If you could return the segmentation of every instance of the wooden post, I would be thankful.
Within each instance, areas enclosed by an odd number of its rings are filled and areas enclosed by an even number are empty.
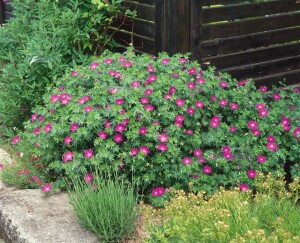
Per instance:
[[[0,0],[0,24],[4,24],[5,19],[4,18],[4,4],[2,0]]]
[[[194,59],[200,60],[201,58],[200,48],[201,48],[202,27],[202,7],[203,1],[201,0],[190,0],[190,46],[191,58]]]

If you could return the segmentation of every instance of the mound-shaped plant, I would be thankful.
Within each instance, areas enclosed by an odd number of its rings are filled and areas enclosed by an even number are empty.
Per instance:
[[[78,68],[57,82],[57,87],[51,89],[44,99],[45,105],[34,110],[30,121],[25,124],[27,130],[12,140],[19,152],[23,152],[22,160],[35,162],[43,165],[51,180],[61,186],[60,178],[93,169],[97,164],[104,171],[118,169],[125,177],[138,183],[149,193],[154,200],[160,200],[167,196],[168,187],[186,189],[192,186],[193,191],[203,190],[209,193],[221,186],[241,185],[241,190],[254,186],[257,172],[284,172],[284,168],[288,160],[292,176],[299,176],[300,147],[297,139],[300,135],[299,120],[299,111],[300,97],[297,88],[292,91],[268,92],[265,86],[257,90],[252,82],[247,80],[238,82],[225,73],[216,73],[214,67],[204,72],[197,62],[189,62],[188,56],[176,55],[170,58],[165,52],[156,57],[148,55],[136,55],[130,51],[124,54],[107,53],[85,68]]]

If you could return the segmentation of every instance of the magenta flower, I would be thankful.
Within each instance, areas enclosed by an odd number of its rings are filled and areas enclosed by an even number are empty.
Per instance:
[[[39,123],[42,123],[44,121],[45,117],[44,116],[40,116],[39,121]]]
[[[117,124],[115,127],[115,131],[119,132],[120,133],[121,133],[126,130],[126,127],[122,124]]]
[[[14,144],[17,144],[20,140],[21,139],[20,136],[15,136],[12,140],[13,145]]]
[[[256,136],[260,136],[261,135],[261,131],[258,129],[253,129],[252,132],[252,134]]]
[[[164,143],[168,142],[168,135],[166,134],[161,134],[158,136],[158,140],[162,143]]]
[[[152,81],[152,82],[157,80],[157,76],[154,74],[152,74],[148,76],[148,80]]]
[[[67,145],[71,143],[73,140],[71,136],[68,136],[64,138],[64,144],[68,144]]]
[[[104,140],[106,139],[108,135],[107,132],[103,131],[101,131],[98,133],[98,137],[99,137]]]
[[[149,99],[146,97],[142,97],[140,100],[141,103],[144,104],[148,104],[149,103]]]
[[[128,61],[127,62],[123,62],[122,65],[123,67],[128,68],[132,66],[132,63]]]
[[[146,89],[144,92],[144,94],[149,96],[150,95],[154,92],[153,91],[152,89]]]
[[[139,130],[139,134],[141,135],[145,135],[147,132],[147,127],[141,127]]]
[[[0,163],[0,170],[2,170],[4,166],[4,164]]]
[[[259,110],[265,109],[265,106],[264,105],[259,103],[259,104],[256,105],[256,109]]]
[[[56,103],[60,98],[60,96],[56,94],[53,94],[50,99],[50,100],[52,103]]]
[[[195,104],[196,108],[202,109],[205,105],[203,101],[196,101]]]
[[[37,118],[38,115],[35,113],[31,115],[31,122],[34,122]]]
[[[228,103],[229,102],[225,99],[219,101],[219,105],[223,107],[227,105]]]
[[[109,58],[105,59],[103,62],[106,64],[112,64],[113,63],[113,59]]]
[[[147,68],[148,71],[150,72],[154,72],[157,71],[153,68],[152,64],[149,64]]]
[[[230,153],[225,153],[223,154],[225,159],[229,161],[233,158],[233,155]]]
[[[177,105],[178,106],[180,107],[184,106],[185,102],[183,99],[176,99],[175,102]]]
[[[152,196],[159,197],[164,195],[165,191],[164,187],[159,187],[152,189],[152,193],[151,191]]]
[[[93,175],[89,173],[84,176],[84,181],[88,183],[93,181]]]
[[[231,151],[230,147],[228,146],[223,146],[221,151],[223,152],[221,153],[230,153]]]
[[[145,104],[144,109],[148,111],[153,111],[154,109],[155,108],[151,105],[146,105]]]
[[[180,57],[179,60],[179,62],[183,64],[187,62],[187,59],[186,59],[182,57]]]
[[[47,124],[44,128],[44,131],[47,133],[51,131],[52,129],[52,123]]]
[[[155,125],[159,125],[161,123],[157,121],[152,121],[152,124]]]
[[[195,149],[193,153],[195,155],[193,156],[200,157],[202,156],[202,150],[198,148],[196,149]]]
[[[188,165],[192,163],[192,159],[190,158],[189,158],[186,157],[182,159],[182,163],[186,165]]]
[[[162,152],[166,152],[168,149],[167,145],[163,144],[162,142],[161,144],[159,144],[157,149]]]
[[[168,94],[170,93],[164,95],[164,99],[171,99],[172,95],[173,94]]]
[[[150,152],[149,148],[147,147],[149,146],[140,146],[140,152],[147,156]]]
[[[73,71],[69,74],[71,74],[71,76],[77,76],[78,74],[78,72],[77,71]]]
[[[124,103],[124,99],[117,99],[115,102],[116,105],[123,105]]]
[[[275,152],[277,149],[277,144],[275,143],[267,143],[266,148],[267,146],[267,149]]]
[[[268,143],[272,143],[275,142],[275,137],[271,135],[270,135],[266,137],[268,138],[267,139]]]
[[[248,170],[247,174],[249,178],[254,179],[255,178],[257,174],[255,170]]]
[[[92,149],[88,149],[84,151],[84,157],[88,158],[86,159],[92,159],[90,158],[94,157],[94,153]]]
[[[196,111],[195,108],[191,107],[187,109],[187,113],[190,115],[193,115],[195,112]]]
[[[114,137],[114,141],[117,143],[119,143],[123,141],[123,136],[120,134],[116,134]]]
[[[284,126],[283,124],[284,131],[288,131],[292,128],[287,124],[285,124]]]
[[[229,106],[231,110],[237,110],[239,108],[238,104],[234,103],[231,103]]]
[[[249,123],[247,124],[249,129],[254,130],[252,129],[257,129],[258,127],[258,123],[254,121],[250,120],[252,121],[247,122]]]
[[[260,88],[259,88],[261,92],[265,93],[265,92],[269,91],[268,90],[266,86],[260,86]]]
[[[300,127],[296,128],[293,132],[293,136],[297,138],[298,137],[300,137]]]
[[[280,124],[287,125],[290,123],[290,119],[288,117],[282,116],[282,118]]]
[[[224,81],[221,81],[219,84],[220,87],[224,88],[228,88],[228,83]]]
[[[266,157],[262,155],[258,155],[257,158],[258,163],[264,163],[266,161]]]
[[[73,160],[74,154],[73,152],[70,151],[66,152],[63,156],[63,162],[65,163],[69,161]]]
[[[74,123],[70,125],[70,131],[74,133],[75,132],[76,132],[79,127],[80,126],[76,123]]]
[[[258,114],[260,118],[261,117],[264,117],[268,115],[268,111],[264,109],[260,109]]]
[[[40,189],[45,193],[47,193],[52,190],[52,186],[50,184],[46,184]]]
[[[239,187],[241,192],[245,192],[245,191],[249,190],[249,189],[248,185],[244,184],[241,184],[240,187]]]
[[[188,81],[187,86],[190,90],[194,90],[196,87],[195,83],[191,82],[189,82]]]
[[[182,128],[183,124],[182,126],[182,122],[178,121],[175,121],[174,124],[175,125],[179,128]]]
[[[221,119],[219,116],[214,116],[211,120],[211,121],[219,123]]]
[[[118,91],[116,87],[115,87],[111,89],[108,89],[108,91],[110,94],[114,94],[118,92],[116,91]]]
[[[181,123],[185,120],[185,117],[182,115],[177,115],[175,119],[177,121]]]
[[[164,65],[168,64],[170,61],[168,58],[164,58],[161,63]]]
[[[234,126],[230,126],[229,130],[231,131],[229,132],[236,132],[237,128]]]
[[[111,123],[109,121],[105,121],[104,126],[106,128],[110,128],[111,127]]]
[[[39,128],[34,129],[33,133],[36,135],[38,135],[40,132],[40,128],[38,127]]]
[[[214,128],[218,128],[220,126],[219,122],[211,121],[210,124],[211,127]]]
[[[84,112],[87,113],[91,112],[93,108],[91,107],[93,106],[88,106],[84,107]]]
[[[216,96],[211,96],[210,99],[211,101],[215,101],[216,100]]]
[[[188,72],[189,74],[194,75],[196,72],[197,71],[195,67],[193,67],[189,69]]]
[[[278,94],[274,94],[272,95],[274,100],[280,100],[281,98],[282,97]]]
[[[212,172],[212,168],[209,166],[207,165],[203,167],[203,173],[206,174],[211,174]]]
[[[96,62],[93,62],[90,66],[90,70],[94,70],[100,65]]]
[[[136,156],[138,154],[139,150],[138,148],[132,148],[130,154],[132,157]]]
[[[169,93],[172,94],[174,94],[176,90],[176,87],[175,86],[171,86],[169,89]]]
[[[139,88],[141,84],[140,85],[140,81],[136,80],[138,81],[134,81],[131,83],[131,87],[135,88]]]
[[[193,130],[186,130],[186,134],[190,135],[194,134]]]
[[[205,79],[200,77],[200,78],[197,79],[197,83],[202,84],[204,84],[206,82]]]

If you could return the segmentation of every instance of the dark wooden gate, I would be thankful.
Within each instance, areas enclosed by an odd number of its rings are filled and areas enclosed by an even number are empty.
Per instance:
[[[4,24],[7,20],[13,16],[12,12],[12,8],[10,4],[11,1],[12,3],[12,0],[6,0],[4,4],[4,1],[2,0],[0,0],[0,24]]]

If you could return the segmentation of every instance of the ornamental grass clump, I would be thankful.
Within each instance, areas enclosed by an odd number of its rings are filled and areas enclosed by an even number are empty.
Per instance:
[[[164,52],[155,57],[148,55],[137,55],[129,51],[123,54],[107,52],[86,67],[79,67],[57,81],[44,97],[44,104],[32,110],[31,119],[25,123],[26,130],[11,140],[16,150],[25,154],[18,159],[29,163],[30,158],[35,158],[34,163],[44,164],[44,171],[54,188],[63,186],[62,177],[69,177],[75,174],[83,175],[85,170],[97,166],[102,172],[118,169],[127,181],[136,181],[152,202],[161,205],[169,196],[169,187],[186,190],[191,187],[193,192],[205,191],[211,194],[221,186],[228,187],[240,186],[242,190],[247,190],[255,187],[257,173],[289,173],[293,177],[299,176],[300,146],[298,141],[300,134],[300,90],[267,90],[266,86],[256,90],[254,83],[248,80],[237,81],[226,73],[219,73],[212,67],[204,71],[197,62],[190,61],[187,55],[178,54],[170,57]]]
[[[119,178],[111,178],[100,175],[97,171],[93,174],[88,173],[83,177],[79,177],[75,176],[71,178],[72,187],[70,188],[68,193],[70,202],[73,206],[79,222],[83,226],[91,231],[103,242],[119,242],[123,239],[131,237],[135,229],[135,221],[138,214],[137,201],[137,197],[132,186],[125,185],[123,181]]]

